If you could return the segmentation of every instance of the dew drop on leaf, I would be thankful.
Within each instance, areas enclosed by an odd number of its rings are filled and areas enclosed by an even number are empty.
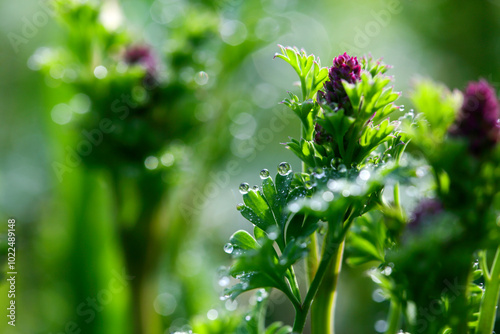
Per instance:
[[[319,179],[324,177],[325,176],[325,172],[323,168],[316,168],[314,172],[316,178]]]
[[[266,169],[262,169],[260,172],[260,177],[261,179],[265,179],[269,177],[270,175],[269,171]]]
[[[339,172],[342,173],[346,173],[347,171],[347,169],[345,165],[344,164],[340,164],[342,165],[339,165]]]
[[[257,191],[261,190],[260,189],[258,185],[254,185],[252,189],[257,192]]]
[[[239,203],[236,208],[237,208],[238,211],[242,211],[244,209],[245,205],[243,203]]]
[[[279,235],[279,231],[277,227],[276,226],[272,226],[268,229],[267,230],[268,238],[271,240],[275,240],[277,239]]]
[[[278,173],[283,176],[287,175],[291,172],[291,168],[290,164],[286,162],[283,162],[279,164],[278,169]]]
[[[247,183],[241,183],[239,187],[239,190],[241,194],[245,194],[248,193],[249,189],[249,184]]]
[[[219,286],[224,287],[228,285],[229,285],[230,281],[229,277],[225,276],[223,277],[221,277],[218,282]]]
[[[224,251],[228,254],[232,254],[232,253],[234,249],[233,245],[230,243],[226,243],[224,247]]]

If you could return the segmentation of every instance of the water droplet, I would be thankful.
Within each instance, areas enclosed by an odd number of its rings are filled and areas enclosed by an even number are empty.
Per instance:
[[[386,300],[385,296],[382,289],[375,289],[372,294],[372,298],[375,302],[380,303]]]
[[[218,318],[218,314],[217,310],[213,309],[212,309],[207,312],[207,318],[210,320],[216,320]]]
[[[333,192],[328,191],[324,192],[322,196],[323,200],[327,202],[331,202],[334,198],[334,194],[332,193]]]
[[[157,157],[154,156],[150,156],[146,158],[144,163],[146,168],[150,170],[153,170],[157,168],[159,164],[159,161]]]
[[[338,168],[340,173],[346,173],[347,171],[347,169],[345,165],[344,164],[340,164]]]
[[[168,293],[163,293],[158,295],[155,299],[153,303],[153,306],[156,312],[157,313],[161,315],[166,316],[171,315],[175,310],[177,306],[177,302],[176,298],[172,295]]]
[[[51,111],[51,117],[54,122],[61,125],[69,123],[71,121],[73,114],[71,107],[66,104],[57,104]]]
[[[199,71],[201,72],[198,72],[194,79],[195,82],[199,85],[204,85],[208,83],[209,77],[207,73],[203,71]]]
[[[175,158],[173,154],[169,153],[166,153],[161,156],[161,162],[164,166],[168,167],[173,165],[175,161]]]
[[[108,72],[107,68],[101,65],[98,65],[94,70],[94,74],[97,79],[103,79],[107,76]]]
[[[476,259],[473,264],[473,268],[474,270],[478,270],[479,268],[479,261]]]
[[[375,326],[374,327],[377,332],[382,333],[386,331],[388,327],[388,325],[386,321],[384,320],[378,320],[375,324]]]
[[[321,211],[322,209],[322,203],[320,201],[316,200],[312,200],[310,203],[310,208],[315,211]]]
[[[290,211],[295,213],[299,211],[300,209],[300,205],[296,203],[292,203],[289,205],[289,209]]]
[[[327,184],[327,186],[330,190],[335,191],[339,190],[340,186],[339,187],[339,182],[335,180],[329,180]]]
[[[416,168],[416,176],[420,178],[424,177],[425,176],[427,172],[427,168],[423,166]]]
[[[241,183],[239,187],[239,190],[241,194],[245,194],[248,193],[249,189],[249,184],[247,183]]]
[[[291,168],[290,164],[286,162],[283,162],[279,164],[278,169],[278,173],[283,176],[287,175],[291,172]]]
[[[234,249],[233,245],[230,243],[226,243],[224,247],[224,252],[226,252],[228,254],[232,254]]]
[[[229,285],[230,281],[229,277],[225,276],[223,277],[221,277],[218,282],[219,286],[224,287],[228,285]]]
[[[392,157],[391,154],[386,154],[385,156],[384,154],[383,162],[386,163],[390,161]]]
[[[236,300],[235,301],[229,300],[227,300],[225,304],[225,308],[229,311],[233,311],[237,309],[238,304]]]
[[[271,227],[267,229],[268,238],[271,240],[275,240],[277,239],[279,235],[279,231],[277,227],[275,226],[271,226]]]
[[[330,163],[330,167],[334,170],[336,170],[337,165],[337,161],[336,158],[332,158],[334,159],[331,159]]]
[[[242,203],[239,203],[236,208],[237,208],[238,211],[242,211],[245,207],[246,206]]]
[[[227,300],[231,297],[228,295],[223,295],[218,298],[222,301],[223,301]]]
[[[262,289],[261,289],[257,291],[255,297],[256,295],[256,298],[257,302],[261,302],[266,298],[268,297],[268,294],[266,290]]]
[[[269,177],[270,175],[269,171],[266,169],[262,169],[260,172],[260,177],[261,179],[265,179]]]
[[[316,168],[314,171],[314,176],[319,179],[324,177],[325,175],[325,170],[322,168]]]
[[[359,175],[359,178],[364,181],[368,181],[371,175],[369,171],[365,169],[361,171]]]
[[[254,185],[252,189],[256,192],[260,190],[259,186],[258,185]]]
[[[390,276],[392,272],[392,268],[390,266],[386,266],[382,272],[384,275],[389,276]]]
[[[404,111],[405,110],[405,106],[403,105],[402,104],[399,108],[400,111]]]
[[[251,316],[249,315],[248,314],[245,318],[246,321],[250,321],[251,320]]]

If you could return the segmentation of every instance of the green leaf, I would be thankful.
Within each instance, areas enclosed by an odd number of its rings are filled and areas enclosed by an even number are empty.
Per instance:
[[[254,250],[260,248],[260,246],[257,242],[248,232],[243,230],[240,230],[236,232],[230,237],[230,243],[234,246],[244,250]]]
[[[292,66],[300,78],[301,86],[304,101],[314,98],[316,92],[320,89],[323,82],[327,80],[328,76],[328,69],[320,67],[320,60],[315,58],[313,54],[309,55],[303,50],[298,50],[297,48],[285,47],[278,45],[281,50],[281,54],[277,53],[273,56],[282,59]]]

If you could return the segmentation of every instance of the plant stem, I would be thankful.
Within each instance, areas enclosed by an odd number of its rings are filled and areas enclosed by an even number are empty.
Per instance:
[[[388,318],[388,328],[385,333],[388,334],[396,334],[398,329],[399,329],[400,323],[400,319],[401,307],[400,303],[393,299],[391,301],[389,313]]]
[[[316,232],[314,232],[310,238],[310,242],[308,246],[308,253],[306,261],[306,270],[307,284],[313,281],[314,278],[318,269],[319,258],[318,253],[318,244]],[[307,131],[304,125],[305,124],[301,124],[301,134],[302,138],[307,139],[308,135],[306,132]],[[302,160],[301,166],[302,172],[306,172],[307,166]],[[303,85],[306,83],[302,83]]]
[[[311,305],[318,307],[321,305],[326,307],[331,315],[326,318],[312,318],[313,327],[319,329],[319,326],[324,327],[325,323],[331,324],[333,312],[333,307],[335,298],[336,285],[336,281],[342,260],[343,248],[343,243],[337,244],[327,241],[328,245],[325,249],[319,266],[305,298],[300,314],[295,319],[293,330],[294,333],[302,333],[308,312]],[[321,292],[326,292],[322,302],[316,302],[321,297],[317,294]],[[327,334],[331,331],[320,332],[322,331],[314,331],[311,333],[318,333]],[[320,312],[311,312],[318,315],[322,312],[321,317],[325,316],[324,311]],[[324,279],[328,281],[325,285],[321,285]],[[314,325],[315,321],[323,324],[323,325]],[[326,287],[328,291],[324,291]],[[324,298],[328,296],[330,298]]]
[[[492,267],[489,275],[485,275],[485,291],[481,302],[477,334],[491,334],[493,331],[495,322],[497,305],[500,295],[500,246],[496,252]],[[486,252],[482,255],[486,257]],[[482,269],[488,271],[486,267]],[[484,260],[486,263],[486,258]]]
[[[308,282],[309,283],[313,282],[315,276],[316,276],[318,269],[319,258],[318,254],[317,237],[316,232],[311,235],[311,241],[308,247],[308,255],[306,261],[306,267]]]
[[[335,245],[333,249],[332,260],[329,264],[312,305],[311,310],[311,334],[334,334],[334,310],[337,293],[336,288],[339,274],[341,269],[344,246],[344,241],[342,241],[340,245]]]

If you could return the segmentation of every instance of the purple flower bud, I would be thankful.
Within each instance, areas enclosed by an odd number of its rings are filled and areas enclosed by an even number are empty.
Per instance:
[[[464,94],[464,101],[455,123],[449,130],[450,134],[454,136],[466,138],[470,144],[470,151],[474,154],[478,154],[495,146],[500,139],[500,126],[499,121],[500,113],[498,101],[495,90],[483,79],[478,82],[471,82],[467,87]]]
[[[124,59],[127,64],[132,65],[139,65],[143,67],[146,71],[145,82],[155,81],[156,76],[157,64],[156,60],[150,48],[145,46],[132,46],[125,51]]]
[[[441,202],[437,200],[433,199],[428,199],[421,201],[418,205],[414,210],[412,215],[410,219],[408,227],[410,231],[415,231],[420,230],[425,224],[426,220],[442,212],[443,211],[443,207]]]
[[[333,60],[333,65],[329,70],[329,79],[324,84],[324,92],[319,90],[317,99],[321,102],[324,101],[334,109],[336,105],[339,108],[346,108],[349,104],[349,100],[342,84],[342,79],[350,83],[354,83],[360,80],[361,66],[356,57],[352,57],[345,53],[340,55]]]

